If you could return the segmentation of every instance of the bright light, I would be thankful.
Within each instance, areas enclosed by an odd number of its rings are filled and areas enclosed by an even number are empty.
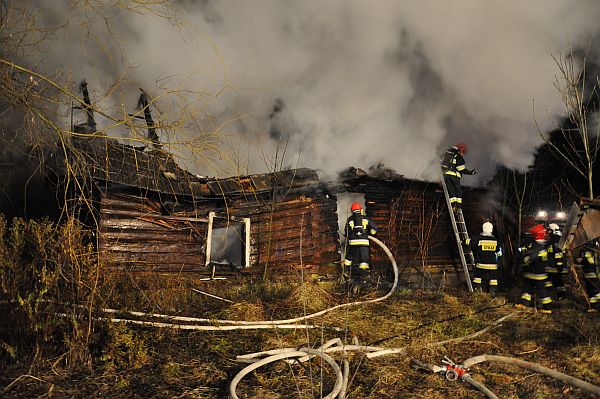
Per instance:
[[[556,214],[556,218],[560,219],[564,219],[566,216],[565,212],[557,212]]]
[[[548,214],[547,213],[545,210],[540,210],[542,211],[538,211],[537,216],[539,218],[546,218]]]

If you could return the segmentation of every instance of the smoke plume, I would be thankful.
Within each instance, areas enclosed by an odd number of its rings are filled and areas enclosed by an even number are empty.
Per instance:
[[[495,164],[523,168],[531,162],[534,149],[542,142],[534,124],[534,103],[537,120],[543,130],[551,127],[550,117],[559,117],[565,108],[553,84],[557,70],[552,54],[567,54],[570,48],[586,48],[598,27],[600,4],[595,0],[533,0],[526,2],[494,0],[380,0],[373,2],[352,0],[172,1],[167,12],[177,11],[178,26],[159,16],[105,7],[83,16],[66,0],[29,1],[48,27],[67,24],[42,51],[29,54],[27,60],[46,71],[65,70],[74,82],[86,77],[96,104],[113,113],[135,105],[138,86],[155,96],[161,119],[178,119],[182,111],[193,118],[162,137],[163,141],[193,139],[198,143],[214,143],[223,152],[217,156],[190,158],[190,151],[179,150],[186,167],[198,174],[260,173],[272,169],[275,165],[312,167],[331,177],[349,165],[365,169],[380,162],[411,178],[435,179],[439,157],[445,148],[459,141],[469,143],[468,166],[477,168],[483,178],[491,176]],[[123,72],[127,82],[110,91]],[[126,137],[129,133],[113,129],[112,135]]]

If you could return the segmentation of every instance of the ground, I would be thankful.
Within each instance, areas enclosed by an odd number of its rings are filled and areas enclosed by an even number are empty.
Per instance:
[[[236,361],[236,355],[286,347],[318,346],[332,338],[340,338],[346,343],[358,342],[388,348],[406,348],[406,353],[368,359],[360,352],[349,353],[350,375],[347,398],[476,398],[485,396],[463,382],[451,382],[439,375],[411,368],[411,359],[440,365],[445,356],[459,363],[470,357],[482,354],[504,355],[535,362],[600,386],[600,316],[586,313],[583,306],[572,298],[562,301],[553,315],[547,315],[532,311],[518,311],[513,307],[515,293],[494,298],[484,293],[470,294],[459,289],[440,292],[400,289],[389,298],[379,303],[353,306],[334,311],[308,322],[317,325],[316,329],[286,330],[246,330],[218,332],[187,331],[98,323],[92,363],[87,367],[65,367],[59,357],[34,365],[19,363],[6,366],[0,376],[3,397],[110,398],[228,398],[230,381],[246,365]],[[202,296],[198,296],[198,308],[212,309],[209,317],[241,320],[282,319],[311,313],[345,301],[376,298],[386,291],[370,292],[359,298],[340,295],[334,283],[309,282],[297,285],[280,283],[267,289],[232,286],[219,290],[219,294],[234,300],[233,304]],[[249,374],[240,382],[237,392],[240,398],[321,398],[331,391],[334,379],[329,367],[321,368],[319,360],[301,364],[272,363]],[[502,398],[585,398],[593,395],[559,381],[513,366],[487,362],[474,366],[470,374]],[[451,338],[460,338],[479,331],[489,326],[489,330],[473,338],[438,346],[431,344]],[[494,321],[509,315],[505,321],[496,325]]]

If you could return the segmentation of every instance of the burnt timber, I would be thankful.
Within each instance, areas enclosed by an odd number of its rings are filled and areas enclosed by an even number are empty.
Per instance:
[[[97,226],[100,258],[112,268],[131,271],[186,272],[209,272],[210,261],[207,257],[210,237],[209,229],[223,227],[249,219],[249,269],[284,269],[332,264],[339,258],[338,229],[335,197],[318,178],[316,171],[301,169],[223,179],[198,177],[180,168],[169,153],[161,149],[137,148],[119,143],[117,139],[96,137],[93,135],[73,138],[69,167],[77,173],[69,191],[70,205],[92,225]],[[211,213],[215,216],[213,225],[208,221]],[[66,166],[62,173],[66,177]]]
[[[351,168],[344,173],[344,186],[347,191],[364,194],[367,214],[379,225],[378,238],[386,244],[396,259],[402,278],[427,287],[438,285],[445,276],[453,279],[448,283],[455,284],[462,276],[458,251],[453,236],[452,226],[440,183],[408,179],[387,169],[373,169],[368,172],[359,169]],[[496,219],[487,190],[463,187],[463,209],[468,230],[472,234],[479,233],[483,222]],[[374,251],[372,255],[372,264],[383,274],[390,274],[391,268],[385,255],[380,251]]]
[[[73,138],[72,169],[77,171],[79,190],[72,190],[72,208],[93,208],[92,216],[98,231],[98,249],[101,259],[111,268],[131,271],[180,273],[185,272],[210,273],[211,263],[209,248],[210,230],[249,220],[248,261],[244,273],[258,272],[263,269],[282,270],[315,267],[329,273],[336,270],[341,251],[338,230],[337,199],[335,193],[349,192],[364,194],[367,214],[381,227],[377,237],[389,246],[401,269],[401,278],[425,285],[437,285],[442,275],[460,276],[457,250],[451,239],[452,231],[439,183],[408,179],[394,173],[367,172],[352,168],[345,172],[335,184],[320,181],[316,172],[308,168],[221,179],[198,177],[180,168],[169,153],[162,149],[137,148],[119,143],[117,139],[92,137]],[[487,202],[487,191],[466,188],[464,196],[464,213],[471,233],[479,232],[482,221],[491,219],[491,208]],[[385,276],[392,271],[383,252],[373,249],[372,260],[375,270]],[[214,216],[211,226],[209,214]]]
[[[439,183],[408,179],[380,166],[364,171],[350,167],[334,184],[321,181],[314,170],[304,168],[228,178],[211,178],[196,176],[181,168],[160,143],[145,93],[141,94],[139,105],[147,125],[149,145],[136,147],[98,134],[86,85],[82,82],[86,123],[74,124],[70,150],[63,161],[58,160],[52,172],[62,178],[69,208],[83,220],[97,229],[97,247],[100,259],[110,268],[138,272],[193,273],[214,273],[215,267],[211,254],[213,230],[235,225],[243,247],[235,250],[246,260],[234,268],[242,272],[284,270],[313,267],[324,272],[340,272],[337,263],[341,256],[336,193],[347,192],[364,194],[367,215],[381,227],[378,236],[392,251],[400,267],[403,279],[415,280],[424,285],[436,285],[440,275],[460,276],[457,260],[458,252],[453,242],[450,221]],[[493,218],[485,190],[465,189],[463,207],[469,230],[478,233],[482,222]],[[375,248],[372,253],[372,264],[384,276],[391,271],[387,258]]]

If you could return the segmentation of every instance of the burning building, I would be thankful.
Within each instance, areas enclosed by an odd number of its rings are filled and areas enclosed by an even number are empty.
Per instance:
[[[140,96],[139,107],[148,127],[148,145],[139,147],[123,144],[116,139],[98,135],[86,88],[83,82],[84,106],[88,121],[73,126],[74,135],[65,159],[55,159],[54,166],[48,166],[65,195],[68,208],[96,229],[99,258],[111,268],[133,271],[178,273],[189,272],[214,275],[217,270],[252,272],[282,270],[312,267],[324,274],[339,273],[338,261],[343,253],[339,235],[337,194],[352,193],[363,196],[367,213],[379,226],[379,237],[392,251],[401,269],[401,278],[426,286],[439,285],[445,278],[462,276],[458,261],[458,250],[440,183],[408,179],[380,166],[367,172],[350,167],[335,183],[321,181],[315,171],[307,168],[227,178],[198,177],[179,167],[172,154],[163,149],[158,138],[145,93]],[[485,189],[466,189],[464,197],[465,219],[470,232],[478,232],[483,221],[494,217]],[[392,271],[384,254],[375,249],[372,256],[375,269],[384,277]]]

